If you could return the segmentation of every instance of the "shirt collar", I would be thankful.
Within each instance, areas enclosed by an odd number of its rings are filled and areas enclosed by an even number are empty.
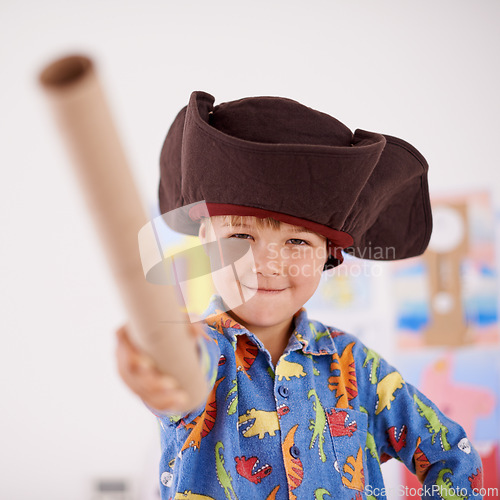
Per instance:
[[[318,355],[327,354],[333,354],[337,352],[334,344],[333,337],[337,336],[340,332],[338,330],[328,327],[317,321],[309,320],[306,309],[303,306],[294,316],[295,327],[285,351],[301,350],[306,354]],[[233,341],[237,335],[245,334],[255,340],[255,335],[248,330],[234,319],[226,312],[227,308],[219,295],[213,295],[210,300],[210,304],[202,316],[205,322],[210,326],[214,328],[221,334],[227,336]],[[257,345],[262,344],[257,338]]]

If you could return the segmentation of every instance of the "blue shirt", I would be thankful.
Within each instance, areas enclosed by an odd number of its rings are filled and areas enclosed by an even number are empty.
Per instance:
[[[228,315],[219,296],[213,296],[205,315],[205,335],[200,342],[202,359],[211,388],[205,405],[187,415],[159,415],[162,453],[160,467],[162,499],[254,499],[258,500],[315,499],[357,500],[387,498],[379,464],[393,457],[403,462],[422,482],[422,498],[482,498],[478,492],[482,485],[482,466],[479,456],[468,440],[463,428],[440,412],[438,408],[414,387],[406,383],[398,372],[375,352],[367,348],[354,336],[309,319],[303,307],[294,317],[294,329],[287,346],[274,369],[269,353],[260,340]],[[399,490],[398,495],[404,498],[406,493]]]

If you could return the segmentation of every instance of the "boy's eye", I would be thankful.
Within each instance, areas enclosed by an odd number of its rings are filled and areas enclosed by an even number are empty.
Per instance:
[[[308,242],[304,240],[300,239],[289,239],[288,241],[292,242],[292,244],[297,245],[308,245]]]
[[[229,237],[233,237],[242,239],[246,239],[248,237],[252,238],[251,237],[253,236],[243,233],[235,233],[237,234],[233,234]]]

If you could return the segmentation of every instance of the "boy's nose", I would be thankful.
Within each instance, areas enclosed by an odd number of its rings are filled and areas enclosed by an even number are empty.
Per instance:
[[[254,247],[253,250],[253,256],[254,262],[252,266],[252,271],[256,274],[260,274],[264,276],[275,276],[280,274],[282,270],[282,266],[278,255],[275,255],[279,252],[271,252],[266,248],[262,249],[258,249]]]
[[[256,265],[252,267],[252,272],[256,274],[260,274],[264,276],[275,276],[279,275],[279,270],[276,268],[270,269],[265,266],[258,266]]]

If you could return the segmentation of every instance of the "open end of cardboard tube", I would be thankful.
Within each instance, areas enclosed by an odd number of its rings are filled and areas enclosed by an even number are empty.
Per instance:
[[[76,55],[63,58],[56,61],[45,68],[40,75],[40,81],[43,86],[51,88],[61,88],[72,84],[82,79],[92,68],[92,61],[88,58],[83,56]]]

